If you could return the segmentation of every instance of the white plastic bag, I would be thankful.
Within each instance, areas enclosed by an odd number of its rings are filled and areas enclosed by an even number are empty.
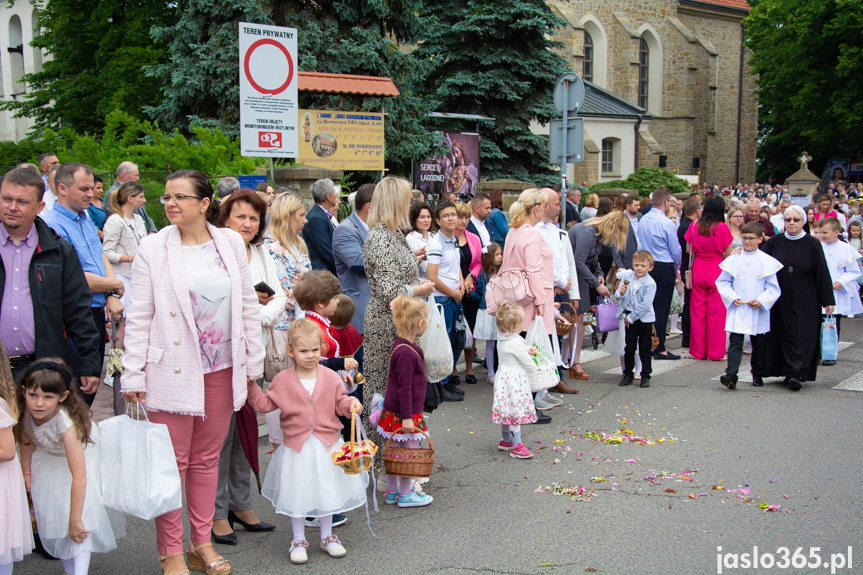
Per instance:
[[[465,343],[463,349],[467,350],[468,349],[472,349],[474,345],[474,340],[472,332],[470,326],[465,321]]]
[[[430,296],[428,302],[429,313],[428,322],[428,328],[420,338],[418,342],[424,354],[424,365],[426,373],[426,377],[429,382],[438,382],[452,374],[453,366],[453,354],[444,318],[443,307],[435,302],[434,296]]]
[[[547,332],[542,317],[536,316],[529,327],[525,339],[527,345],[536,348],[538,353],[533,358],[537,365],[538,371],[529,375],[529,384],[532,392],[537,392],[554,386],[561,380],[556,369],[558,363],[559,351],[556,333],[551,339]]]
[[[150,423],[141,405],[136,403],[146,418],[139,422],[125,414],[105,420],[99,424],[101,435],[101,454],[100,467],[102,483],[103,500],[106,507],[143,519],[149,520],[174,510],[180,509],[182,505],[181,483],[171,438],[166,425]]]

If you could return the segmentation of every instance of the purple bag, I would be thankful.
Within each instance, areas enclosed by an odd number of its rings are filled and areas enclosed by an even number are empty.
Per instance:
[[[618,309],[618,305],[604,298],[599,298],[595,308],[596,327],[598,332],[607,332],[619,330],[619,321],[617,317]]]

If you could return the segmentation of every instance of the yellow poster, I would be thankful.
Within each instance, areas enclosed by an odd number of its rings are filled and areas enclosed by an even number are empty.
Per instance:
[[[384,169],[384,117],[382,113],[308,110],[299,110],[299,148],[298,161],[309,165],[340,170],[369,171],[380,171]]]

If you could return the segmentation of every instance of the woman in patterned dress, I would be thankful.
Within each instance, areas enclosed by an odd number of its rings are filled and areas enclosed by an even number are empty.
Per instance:
[[[303,201],[296,195],[289,193],[279,195],[271,206],[269,228],[262,244],[275,261],[280,284],[288,298],[288,303],[278,322],[274,327],[275,342],[279,349],[285,349],[287,344],[287,331],[290,324],[296,317],[295,302],[293,291],[302,274],[312,270],[307,247],[301,235],[303,228],[306,223],[306,211]],[[279,418],[280,410],[266,414],[270,441],[274,448],[283,443],[283,436]]]
[[[391,348],[397,336],[389,303],[402,293],[410,297],[428,297],[434,291],[434,283],[419,279],[417,258],[405,240],[404,231],[409,229],[410,192],[411,186],[406,180],[387,176],[376,187],[372,199],[368,222],[370,229],[363,248],[363,258],[371,294],[364,321],[365,370],[364,409],[371,414],[370,403],[375,392],[385,395]],[[366,429],[371,439],[381,445],[381,438],[365,419]]]

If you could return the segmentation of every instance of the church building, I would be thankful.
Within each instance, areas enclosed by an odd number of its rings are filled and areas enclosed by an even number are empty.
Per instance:
[[[699,175],[701,182],[727,184],[754,182],[756,169],[757,123],[756,80],[747,67],[749,52],[744,46],[745,31],[742,22],[750,8],[746,0],[549,0],[548,5],[567,22],[557,38],[563,42],[563,55],[586,83],[585,101],[577,116],[585,118],[585,163],[569,165],[569,183],[608,181],[623,178],[641,166],[660,166],[682,175]],[[535,126],[537,133],[548,133],[548,127]]]

